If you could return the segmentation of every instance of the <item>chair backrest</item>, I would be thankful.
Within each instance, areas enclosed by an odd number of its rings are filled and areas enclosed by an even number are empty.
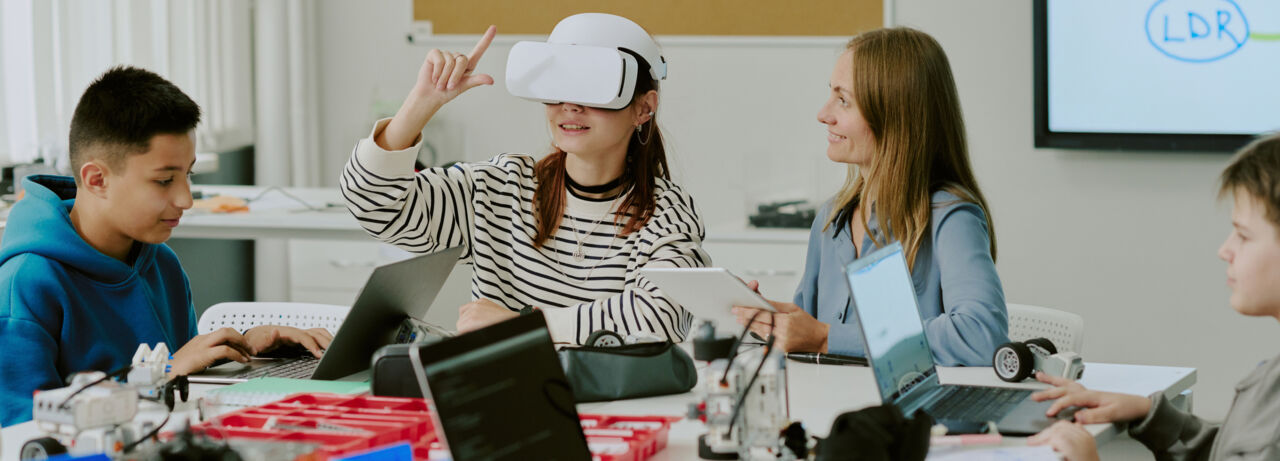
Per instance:
[[[302,329],[325,328],[332,334],[336,333],[350,310],[349,306],[307,303],[283,302],[224,302],[209,307],[199,319],[197,329],[199,334],[206,334],[221,328],[228,327],[241,332],[260,325],[283,325]]]
[[[1083,318],[1078,314],[1037,306],[1018,304],[1007,304],[1009,320],[1009,340],[1014,341],[1024,341],[1028,339],[1041,337],[1049,339],[1060,352],[1072,351],[1080,354],[1083,344],[1083,331],[1084,325]]]

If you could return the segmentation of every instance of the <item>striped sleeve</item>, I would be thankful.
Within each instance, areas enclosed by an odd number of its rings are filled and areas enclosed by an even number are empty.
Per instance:
[[[388,151],[374,143],[375,136],[385,128],[390,119],[377,121],[370,136],[358,142],[339,179],[340,187],[349,210],[368,233],[379,240],[415,253],[429,253],[461,245],[468,245],[462,260],[468,260],[471,255],[470,243],[472,230],[474,185],[470,169],[463,163],[447,168],[432,168],[416,173],[412,170],[421,141],[404,150]]]
[[[592,332],[603,329],[614,331],[623,336],[634,335],[649,335],[676,342],[683,341],[693,321],[693,316],[667,296],[651,282],[638,273],[643,268],[682,267],[704,267],[711,263],[709,255],[700,247],[706,232],[690,198],[677,188],[666,192],[659,198],[655,215],[639,232],[638,256],[627,270],[625,287],[622,292],[608,297],[559,309],[543,309],[553,338],[558,343],[584,344]]]

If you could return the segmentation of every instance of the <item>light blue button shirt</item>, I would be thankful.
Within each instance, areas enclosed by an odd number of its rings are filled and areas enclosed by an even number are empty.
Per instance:
[[[1008,318],[1002,286],[991,255],[989,231],[983,210],[975,204],[961,201],[950,192],[938,191],[932,195],[931,234],[922,240],[912,272],[920,313],[935,362],[944,366],[990,366],[995,347],[1007,341]],[[852,301],[843,268],[855,259],[856,252],[848,225],[842,226],[837,234],[835,222],[824,232],[822,227],[832,207],[829,202],[818,215],[812,225],[804,274],[793,301],[819,320],[830,325],[828,353],[866,356],[860,327],[852,310]],[[863,237],[862,252],[867,255],[878,248],[872,237],[881,235],[873,210],[869,218],[870,235]]]

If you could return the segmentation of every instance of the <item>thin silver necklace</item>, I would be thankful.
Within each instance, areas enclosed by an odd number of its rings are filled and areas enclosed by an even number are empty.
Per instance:
[[[612,237],[607,246],[606,254],[596,261],[590,268],[585,276],[580,279],[569,274],[564,269],[560,259],[560,253],[555,251],[554,260],[561,274],[572,279],[580,284],[585,284],[590,278],[594,271],[607,257],[607,251],[611,249],[618,236],[616,230],[612,233]],[[575,248],[572,254],[575,261],[581,262],[585,259],[584,242],[577,225],[571,227],[574,231],[575,241]],[[591,235],[613,211],[619,199],[627,195],[630,190],[629,188],[611,201],[605,213],[598,219],[594,223],[586,235]]]

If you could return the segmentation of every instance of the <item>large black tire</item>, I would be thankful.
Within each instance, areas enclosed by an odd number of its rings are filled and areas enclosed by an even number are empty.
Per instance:
[[[1034,339],[1029,339],[1024,343],[1031,345],[1039,346],[1048,352],[1048,355],[1052,355],[1058,352],[1055,345],[1049,339],[1045,338],[1032,338]]]
[[[992,362],[995,372],[999,378],[1007,382],[1021,382],[1030,376],[1034,369],[1034,357],[1029,347],[1025,343],[1011,342],[1000,345],[994,352]]]
[[[66,447],[52,437],[43,437],[28,441],[22,447],[20,453],[20,459],[24,461],[31,460],[44,460],[59,455],[67,453]]]

